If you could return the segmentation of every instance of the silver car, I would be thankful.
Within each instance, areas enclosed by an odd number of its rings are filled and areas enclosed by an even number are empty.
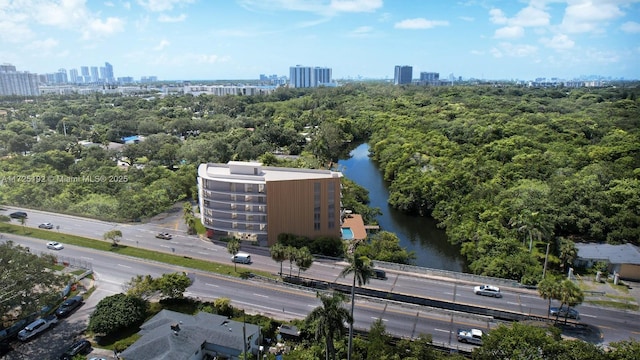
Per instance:
[[[475,286],[474,288],[474,292],[476,295],[480,295],[494,297],[498,298],[502,297],[502,295],[499,288],[495,286],[489,285],[481,285],[479,286]]]

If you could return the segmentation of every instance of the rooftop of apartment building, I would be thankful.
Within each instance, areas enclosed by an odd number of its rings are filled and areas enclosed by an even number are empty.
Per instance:
[[[328,170],[307,169],[274,167],[264,166],[259,162],[230,161],[226,164],[218,163],[213,163],[201,164],[198,170],[198,176],[205,178],[214,179],[218,178],[227,181],[233,179],[237,179],[243,181],[255,181],[259,178],[259,182],[295,180],[339,178],[343,175],[339,172]]]

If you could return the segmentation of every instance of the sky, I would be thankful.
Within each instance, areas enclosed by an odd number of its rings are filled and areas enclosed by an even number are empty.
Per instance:
[[[112,64],[115,77],[157,76],[159,80],[243,80],[258,79],[260,74],[289,76],[289,67],[297,65],[331,67],[334,79],[393,79],[395,65],[413,66],[413,78],[419,78],[420,72],[439,72],[441,80],[451,75],[465,79],[522,80],[545,78],[575,79],[584,76],[596,75],[613,78],[640,79],[640,0],[127,0],[0,0],[0,63],[14,64],[18,70],[42,74],[86,66],[104,66],[105,61]]]

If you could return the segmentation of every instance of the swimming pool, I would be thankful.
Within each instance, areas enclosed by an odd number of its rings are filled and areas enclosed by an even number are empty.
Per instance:
[[[347,240],[352,239],[353,239],[354,235],[352,229],[348,227],[343,227],[345,228],[341,228],[342,236],[342,238]]]

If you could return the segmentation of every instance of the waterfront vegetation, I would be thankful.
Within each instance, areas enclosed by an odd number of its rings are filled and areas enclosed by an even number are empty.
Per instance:
[[[38,97],[37,101],[13,98],[0,98],[0,107],[7,112],[0,119],[0,174],[0,203],[112,220],[132,220],[152,216],[166,210],[177,201],[196,198],[196,170],[198,163],[257,159],[267,165],[319,168],[331,166],[353,142],[368,141],[372,154],[390,185],[390,204],[403,211],[436,218],[452,243],[459,245],[472,273],[512,279],[534,285],[542,278],[547,243],[550,247],[547,272],[565,273],[576,255],[575,242],[584,241],[639,244],[640,234],[640,112],[638,84],[624,83],[604,88],[529,88],[504,84],[465,86],[426,87],[355,83],[335,88],[303,89],[281,89],[268,96],[110,96],[98,94]],[[366,191],[346,179],[344,205],[363,215],[368,224],[379,210],[366,208]],[[146,135],[144,141],[119,147],[83,146],[79,139],[104,145],[130,135]]]

